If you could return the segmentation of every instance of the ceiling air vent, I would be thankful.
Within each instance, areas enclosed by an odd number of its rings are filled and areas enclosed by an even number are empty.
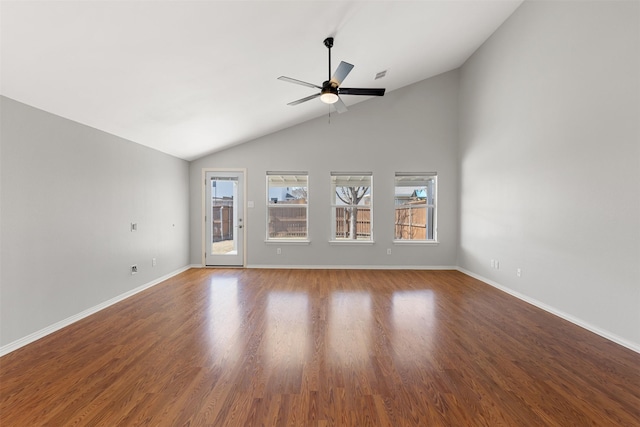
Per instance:
[[[375,76],[374,80],[377,80],[382,78],[386,76],[387,70],[383,70],[385,71],[378,72]]]

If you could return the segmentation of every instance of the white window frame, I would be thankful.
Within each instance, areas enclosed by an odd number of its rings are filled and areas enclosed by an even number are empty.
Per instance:
[[[374,219],[373,196],[373,172],[330,172],[330,193],[331,199],[330,203],[331,209],[330,219],[331,225],[331,235],[328,241],[332,244],[374,244]],[[369,188],[367,192],[369,201],[368,205],[364,205],[368,208],[370,213],[369,220],[370,226],[369,235],[369,239],[365,239],[337,238],[337,226],[336,213],[337,208],[362,208],[363,205],[359,205],[337,204],[336,187],[341,187],[345,185],[336,185],[336,180],[344,180],[348,181],[352,180],[356,185],[363,177],[367,180]]]
[[[309,235],[309,197],[310,193],[309,188],[309,175],[307,171],[267,171],[266,176],[266,236],[265,243],[274,243],[307,244],[310,242]],[[306,212],[306,237],[270,237],[270,217],[271,209],[273,208],[277,209],[292,206],[299,208],[305,208]],[[295,177],[306,176],[306,184],[305,184],[307,195],[305,204],[286,205],[274,203],[271,201],[270,194],[270,190],[272,187],[270,184],[270,178],[275,176],[284,177]],[[291,178],[291,183],[294,184],[296,183],[295,179]]]
[[[393,244],[417,244],[421,245],[438,244],[438,238],[437,216],[438,181],[437,172],[396,172],[394,177],[393,194],[393,227],[392,231],[394,237]],[[426,235],[424,239],[397,239],[396,236],[396,189],[399,187],[411,187],[410,183],[413,181],[419,186],[419,184],[433,179],[433,195],[432,199],[433,203],[425,203],[425,223],[426,227],[425,232]],[[433,210],[432,215],[432,228],[433,238],[428,240],[429,212],[430,207]],[[404,180],[408,185],[397,185]]]

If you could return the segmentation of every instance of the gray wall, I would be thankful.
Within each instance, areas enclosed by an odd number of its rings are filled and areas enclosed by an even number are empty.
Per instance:
[[[0,345],[5,345],[188,265],[188,163],[142,146],[2,97],[1,102],[1,198],[2,202],[0,263],[1,315]],[[138,263],[139,274],[130,276],[129,266]],[[130,232],[130,222],[138,222],[138,232]],[[150,266],[152,257],[157,258],[157,267]]]
[[[640,346],[640,6],[639,2],[525,2],[461,69],[460,108],[460,233],[459,266],[547,306],[605,334]],[[500,260],[499,271],[490,267],[490,259]],[[516,268],[522,268],[522,277],[516,277]]]
[[[247,168],[248,200],[254,201],[255,207],[246,210],[248,265],[327,266],[456,266],[457,226],[457,120],[458,72],[453,71],[389,93],[385,97],[372,99],[353,106],[344,115],[332,114],[330,124],[325,116],[194,161],[190,165],[191,264],[202,264],[202,168]],[[438,233],[440,244],[433,246],[393,245],[393,185],[395,171],[436,171],[438,175]],[[373,171],[374,193],[374,244],[361,246],[330,245],[330,171]],[[268,245],[264,242],[266,235],[266,203],[265,172],[270,171],[309,171],[309,215],[311,244],[307,246]],[[282,255],[276,255],[276,247],[282,247]],[[386,255],[387,248],[392,248],[392,255]]]

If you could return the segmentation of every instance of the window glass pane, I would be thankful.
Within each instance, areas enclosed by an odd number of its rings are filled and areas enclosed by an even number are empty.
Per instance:
[[[237,205],[238,177],[212,177],[210,181],[211,189],[211,221],[212,255],[237,255],[237,236],[234,236]]]
[[[434,173],[425,173],[415,174],[397,173],[395,180],[395,231],[394,240],[413,240],[422,241],[435,240],[435,232],[436,208],[435,204],[436,184],[436,177]]]
[[[332,175],[333,203],[336,205],[355,205],[362,206],[371,204],[371,191],[372,175]]]
[[[372,178],[371,173],[331,173],[332,187],[332,240],[372,240],[373,223],[372,218]]]
[[[305,175],[268,175],[269,199],[269,203],[295,203],[293,204],[307,203],[307,187],[308,177]]]
[[[281,206],[271,206],[268,208],[269,222],[269,238],[307,238],[307,206],[299,207],[292,205],[283,205]]]
[[[267,219],[268,223],[267,234],[267,239],[306,239],[308,235],[308,174],[300,172],[296,173],[267,172]]]

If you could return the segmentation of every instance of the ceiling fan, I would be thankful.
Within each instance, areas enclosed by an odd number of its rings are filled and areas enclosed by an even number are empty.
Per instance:
[[[322,102],[333,105],[337,112],[340,113],[347,111],[347,107],[339,96],[342,95],[383,96],[385,92],[384,88],[345,88],[339,87],[355,65],[341,61],[333,76],[331,76],[331,50],[334,41],[333,37],[329,37],[324,40],[324,45],[328,48],[329,58],[329,76],[328,80],[323,82],[322,86],[283,76],[277,77],[280,80],[313,88],[320,89],[319,93],[291,102],[286,105],[294,106],[318,97]]]

